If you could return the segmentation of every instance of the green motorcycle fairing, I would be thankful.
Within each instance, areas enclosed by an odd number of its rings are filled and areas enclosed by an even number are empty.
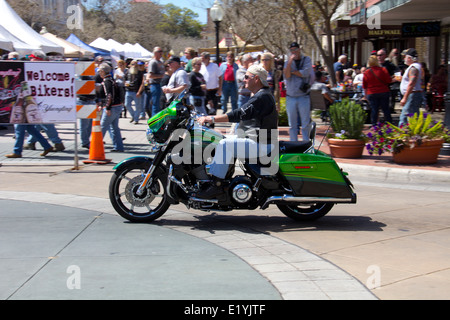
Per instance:
[[[170,106],[162,110],[150,118],[147,123],[150,130],[155,133],[163,127],[163,126],[176,119],[177,115],[177,110],[176,108],[177,102],[175,101],[170,104]]]

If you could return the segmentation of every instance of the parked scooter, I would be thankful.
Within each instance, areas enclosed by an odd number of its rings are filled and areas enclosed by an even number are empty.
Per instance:
[[[115,171],[111,179],[109,189],[110,201],[117,212],[126,219],[135,222],[150,222],[162,216],[171,205],[182,203],[191,208],[206,211],[223,211],[267,209],[271,204],[276,205],[286,216],[299,221],[310,221],[325,216],[337,203],[356,203],[356,195],[353,191],[353,187],[347,176],[330,156],[314,148],[315,130],[315,122],[311,131],[311,141],[307,142],[278,141],[277,152],[272,152],[270,161],[253,163],[245,160],[237,171],[234,164],[230,165],[230,170],[223,182],[225,193],[218,199],[200,199],[195,196],[197,192],[209,186],[211,178],[208,172],[210,164],[214,155],[215,147],[224,136],[210,127],[200,126],[197,122],[198,115],[182,103],[182,94],[168,106],[148,121],[147,137],[152,147],[154,156],[140,156],[128,158],[115,166]]]

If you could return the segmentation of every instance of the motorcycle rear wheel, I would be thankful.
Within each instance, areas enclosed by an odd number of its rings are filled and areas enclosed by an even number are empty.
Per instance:
[[[111,203],[115,210],[124,218],[132,222],[150,222],[160,217],[166,212],[170,205],[167,200],[166,194],[167,177],[163,169],[157,168],[152,175],[152,183],[145,188],[142,195],[138,195],[137,191],[147,172],[151,163],[140,163],[131,163],[127,166],[114,172],[110,182],[109,191],[109,195]]]
[[[322,217],[328,213],[333,207],[335,203],[325,203],[321,202],[323,203],[302,204],[303,205],[295,204],[286,205],[282,204],[277,204],[277,206],[283,214],[292,219],[298,221],[311,221],[316,220]]]

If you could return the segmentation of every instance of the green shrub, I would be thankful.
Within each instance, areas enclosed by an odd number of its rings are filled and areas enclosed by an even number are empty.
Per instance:
[[[365,137],[363,133],[363,129],[366,117],[366,113],[361,106],[348,98],[344,98],[341,102],[337,102],[330,106],[329,111],[331,121],[331,125],[334,132],[334,138],[347,139],[361,139]]]

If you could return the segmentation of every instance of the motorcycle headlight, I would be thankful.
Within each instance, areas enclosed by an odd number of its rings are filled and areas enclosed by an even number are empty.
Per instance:
[[[155,135],[154,133],[151,129],[147,129],[146,136],[152,148],[151,147],[151,152],[156,152],[160,150],[163,145],[164,147],[164,143],[160,143],[156,141]]]
[[[148,140],[150,144],[154,144],[156,143],[154,139],[154,135],[151,129],[147,129],[146,135],[147,139]]]

